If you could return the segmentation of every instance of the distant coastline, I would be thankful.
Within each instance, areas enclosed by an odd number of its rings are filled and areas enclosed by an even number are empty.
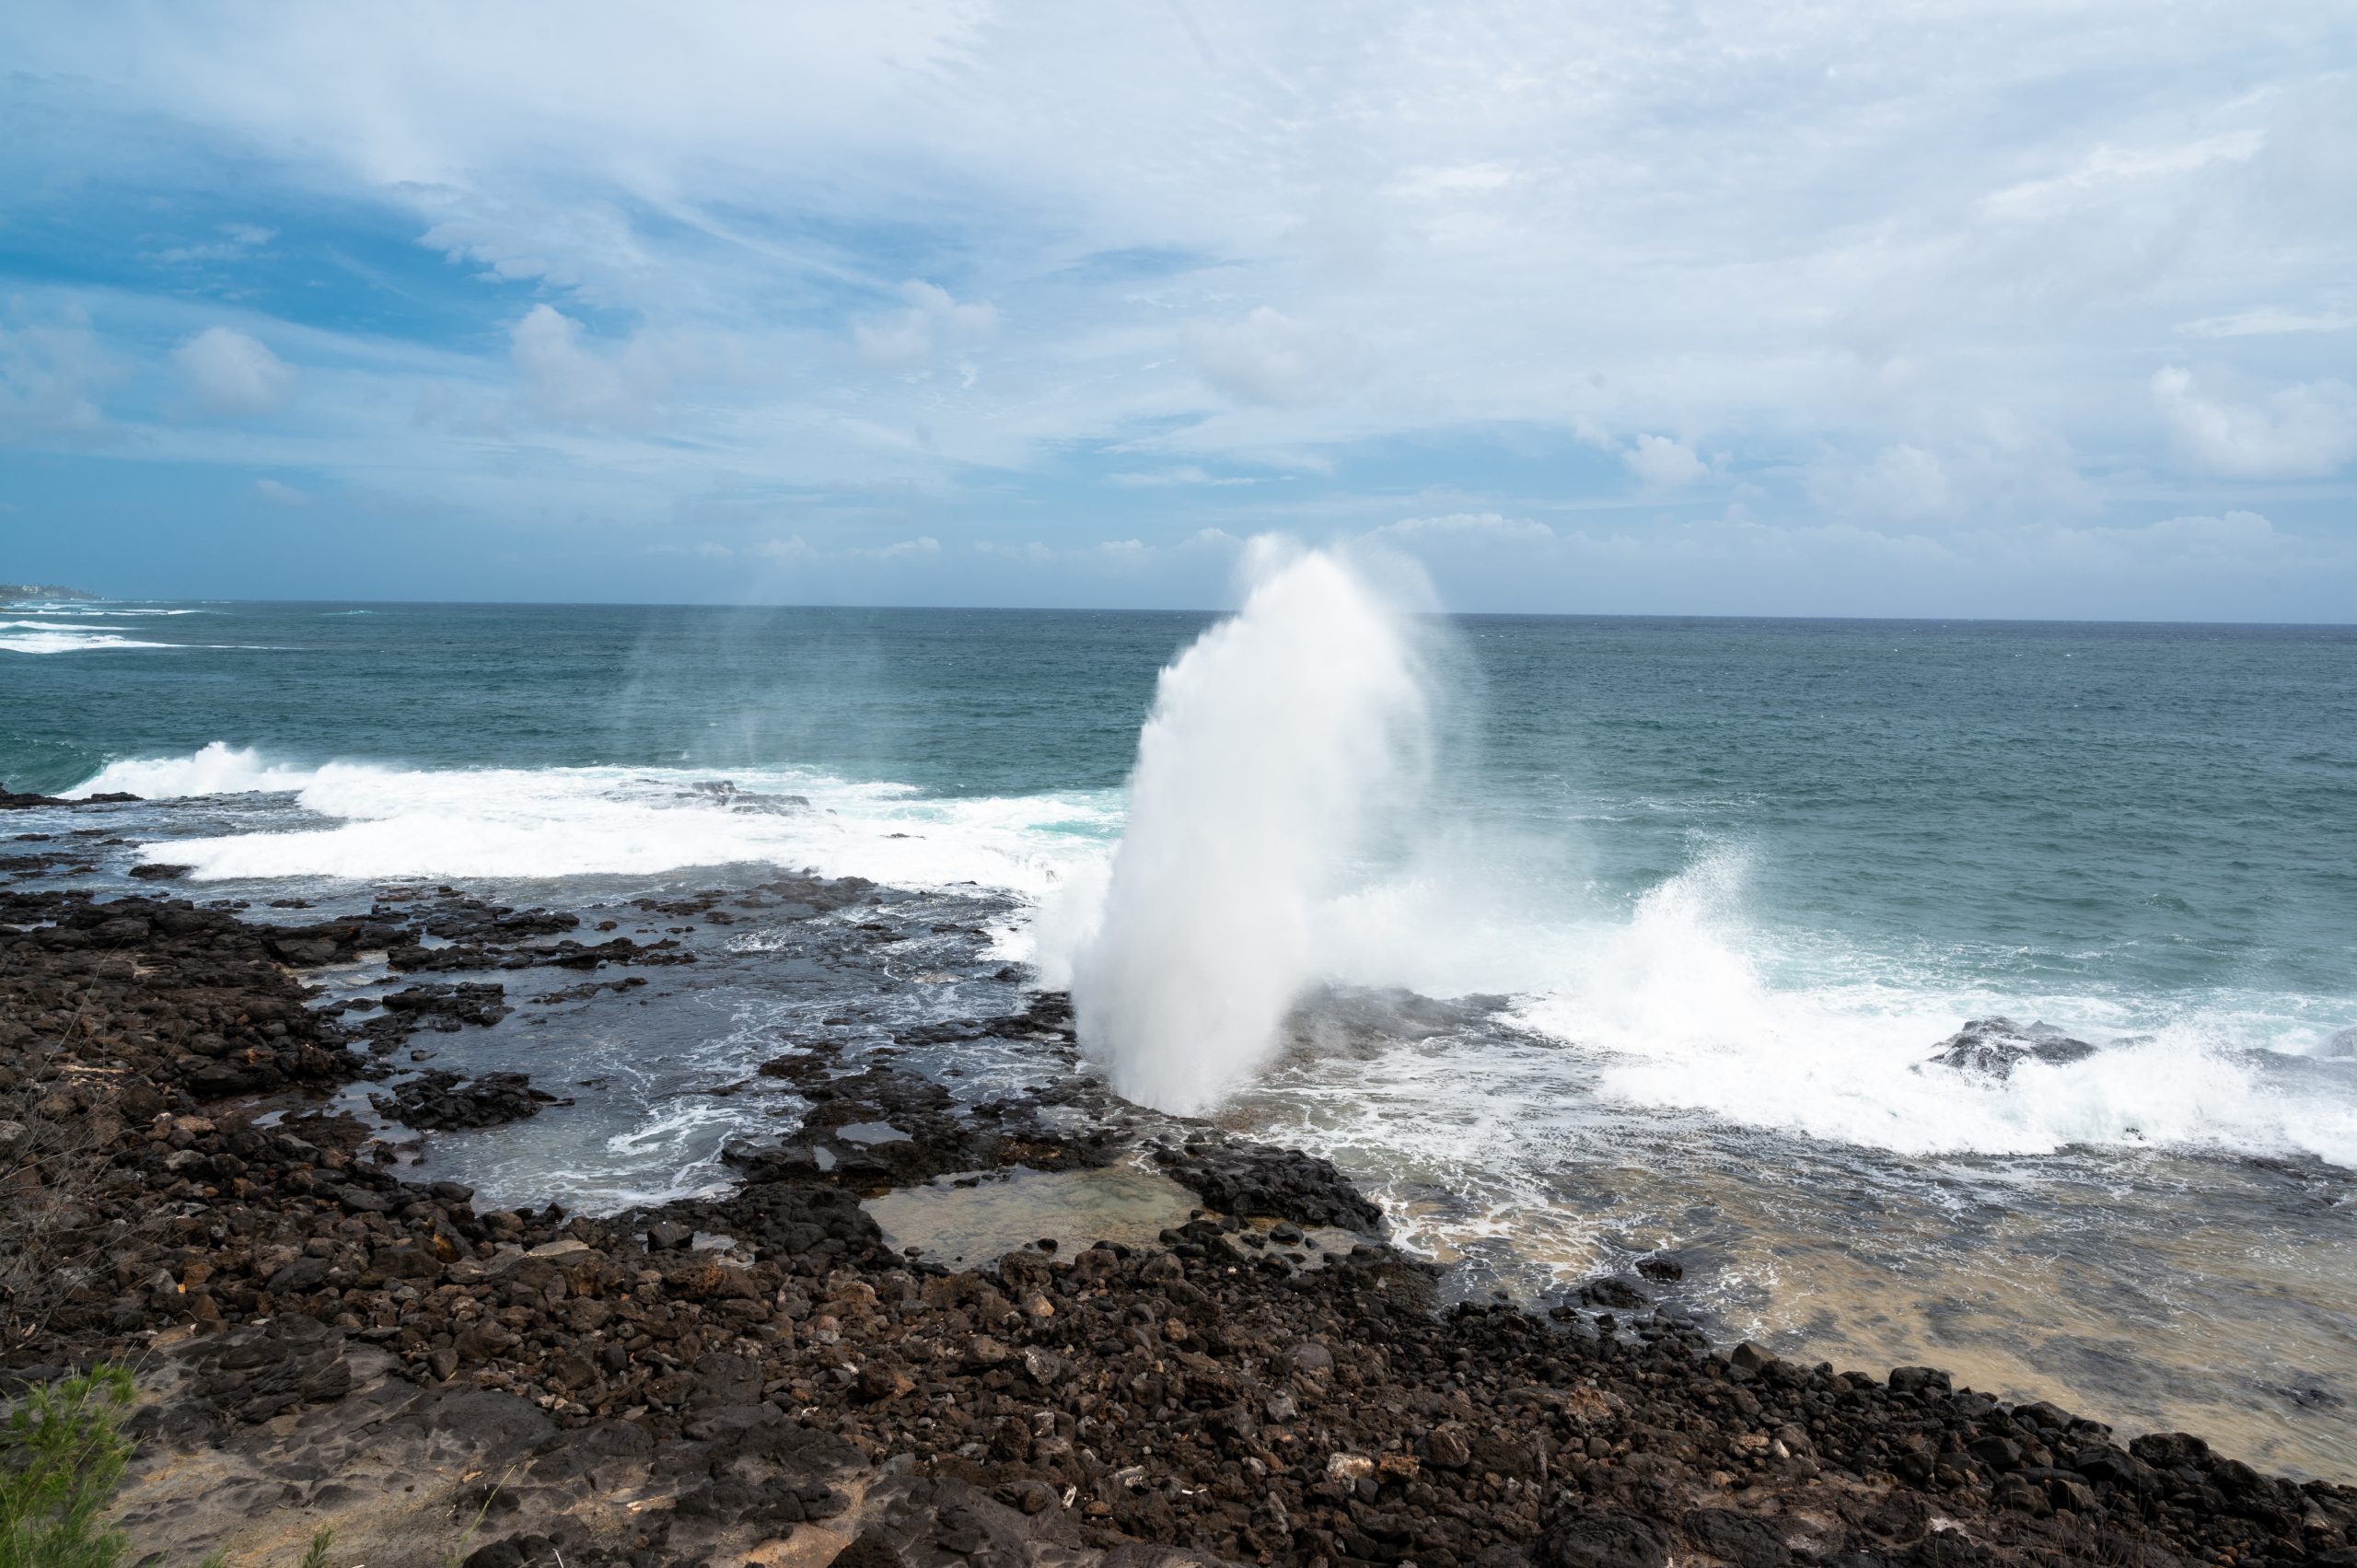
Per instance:
[[[15,604],[29,601],[97,601],[100,596],[82,590],[56,585],[0,583],[0,603]]]

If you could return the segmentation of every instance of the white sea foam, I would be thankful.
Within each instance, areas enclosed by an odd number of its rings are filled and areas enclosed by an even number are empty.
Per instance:
[[[135,608],[111,604],[86,605],[59,603],[55,604],[22,604],[13,607],[43,614],[60,614],[110,619],[123,616],[173,616],[220,613],[216,610],[195,609]]]
[[[1816,954],[1793,962],[1744,918],[1740,856],[1713,854],[1646,895],[1625,924],[1590,924],[1558,947],[1549,985],[1528,988],[1514,1016],[1521,1026],[1590,1048],[1602,1057],[1594,1092],[1620,1104],[1692,1108],[1733,1122],[1919,1155],[1956,1152],[2039,1154],[2076,1144],[2207,1147],[2315,1156],[2357,1166],[2357,1078],[2291,1077],[2267,1048],[2283,1038],[2282,1019],[2229,1005],[2179,1005],[2155,1016],[2115,998],[2052,994],[2030,999],[1917,981]],[[2022,1062],[2003,1080],[1960,1073],[1925,1060],[1967,1015],[2029,1010],[2103,1048],[2077,1063]],[[1771,981],[1771,964],[1794,974]]]
[[[1492,1096],[1494,1072],[1510,1054],[1516,1082],[1554,1075],[1551,1093],[1525,1096],[1526,1136],[1541,1132],[1527,1105],[1546,1101],[1692,1109],[1725,1122],[1923,1156],[1946,1153],[2043,1154],[2075,1144],[2219,1149],[2319,1157],[2357,1167],[2357,1063],[2336,1060],[2317,1022],[2273,998],[2223,998],[2155,1009],[2105,995],[2005,993],[1807,939],[1757,930],[1745,916],[1743,855],[1709,852],[1623,912],[1580,907],[1573,894],[1549,917],[1502,901],[1490,911],[1420,877],[1378,883],[1336,907],[1329,974],[1363,985],[1406,985],[1430,995],[1509,994],[1505,1023],[1568,1049],[1536,1052],[1474,1030],[1445,1053],[1398,1051],[1386,1070],[1393,1079],[1422,1075],[1417,1092],[1435,1108]],[[1966,1017],[2002,1012],[2043,1017],[2102,1048],[2076,1063],[2023,1062],[2003,1080],[1960,1073],[1927,1060]],[[1337,1064],[1341,1100],[1321,1091],[1319,1121],[1366,1148],[1397,1144],[1397,1157],[1425,1162],[1434,1153],[1408,1148],[1422,1133],[1369,1106],[1362,1125],[1346,1107],[1366,1063]],[[1480,886],[1470,869],[1457,886]]]
[[[1343,864],[1329,820],[1304,827],[1300,809],[1227,798],[1223,828],[1181,814],[1165,850],[1163,899],[1125,914],[1140,992],[1168,1005],[1156,1048],[1177,1053],[1169,1078],[1127,1077],[1130,1091],[1198,1108],[1255,1070],[1277,1031],[1269,1019],[1318,981],[1512,997],[1504,1019],[1541,1050],[1470,1033],[1446,1051],[1392,1052],[1383,1068],[1392,1101],[1411,1091],[1434,1109],[1428,1124],[1384,1116],[1357,1076],[1366,1062],[1336,1062],[1317,1117],[1377,1162],[1430,1163],[1436,1152],[1410,1145],[1479,1124],[1484,1144],[1546,1138],[1542,1102],[1682,1109],[1736,1124],[1917,1155],[2045,1153],[2073,1144],[2197,1148],[2318,1157],[2357,1168],[2357,1057],[2330,1006],[2313,999],[2224,995],[2153,1003],[2128,996],[1994,991],[1968,966],[1901,961],[1752,919],[1743,853],[1712,848],[1631,906],[1593,902],[1574,862],[1549,862],[1531,846],[1431,836],[1378,868]],[[1073,957],[1098,940],[1123,805],[1118,792],[947,799],[798,770],[735,773],[738,797],[696,789],[713,775],[678,769],[424,770],[353,763],[299,767],[216,742],[190,756],[114,762],[72,794],[121,790],[152,798],[283,791],[324,824],[286,827],[283,812],[249,832],[149,843],[146,858],[194,865],[198,879],[646,874],[749,861],[923,888],[970,881],[1018,895],[1027,907],[996,933],[998,953],[1039,961],[1047,984],[1067,983]],[[2077,1063],[2023,1063],[2003,1082],[1968,1075],[1926,1061],[1968,1016],[2040,1017],[2103,1048]],[[1280,752],[1244,744],[1245,730],[1189,721],[1235,768],[1210,773],[1239,795],[1275,783]],[[1491,1103],[1504,1052],[1521,1089],[1512,1106]],[[1317,841],[1265,852],[1271,824]],[[1178,981],[1188,975],[1213,1004],[1189,1000]],[[1225,880],[1261,875],[1227,902]],[[1118,963],[1098,980],[1133,982]]]
[[[109,763],[89,779],[66,793],[68,799],[101,793],[131,793],[151,800],[297,790],[315,776],[315,770],[269,764],[251,749],[237,749],[216,740],[186,757],[123,760]]]
[[[1058,943],[1068,946],[1079,1039],[1124,1095],[1169,1110],[1197,1113],[1251,1074],[1275,1048],[1285,1014],[1329,969],[1326,912],[1349,889],[1384,815],[1413,811],[1429,751],[1431,702],[1427,672],[1408,623],[1353,563],[1329,552],[1300,552],[1263,540],[1251,551],[1252,588],[1240,614],[1212,628],[1161,674],[1132,782],[1130,814],[1093,922],[1072,906],[1059,915]]]
[[[0,623],[6,634],[0,634],[0,650],[24,654],[41,655],[105,649],[142,649],[168,647],[177,645],[133,638],[82,623],[51,624],[14,621]]]
[[[1516,891],[1495,847],[1460,846],[1454,879],[1414,873],[1375,882],[1329,908],[1327,975],[1347,984],[1406,987],[1434,997],[1497,993],[1511,998],[1501,1021],[1556,1047],[1531,1051],[1525,1041],[1471,1029],[1445,1050],[1390,1050],[1381,1059],[1387,1097],[1362,1094],[1374,1063],[1351,1058],[1272,1090],[1315,1100],[1304,1120],[1390,1168],[1427,1167],[1444,1156],[1428,1143],[1506,1116],[1519,1132],[1485,1131],[1483,1142],[1545,1143],[1550,1116],[1577,1104],[1693,1110],[1723,1122],[1919,1156],[2044,1154],[2079,1144],[2312,1156],[2357,1168],[2357,1059],[2342,1059],[2327,1010],[2279,997],[2223,995],[2158,1004],[2110,995],[2002,992],[1953,972],[1856,951],[1828,936],[1760,929],[1747,914],[1745,854],[1713,848],[1625,910],[1590,904],[1574,883],[1547,910]],[[1963,1073],[1928,1060],[1966,1018],[2003,1013],[2045,1020],[2100,1048],[2078,1063],[2022,1062],[2003,1079]],[[1401,1095],[1433,1109],[1428,1119],[1393,1115]],[[1500,1100],[1501,1079],[1519,1086]]]
[[[1019,797],[927,798],[900,784],[855,783],[804,771],[735,772],[735,794],[698,787],[713,781],[712,772],[644,769],[423,770],[344,762],[296,768],[215,741],[191,757],[115,761],[72,793],[123,791],[150,798],[292,791],[299,807],[331,824],[163,841],[144,847],[146,858],[192,865],[196,879],[425,877],[531,878],[595,874],[653,874],[682,867],[754,862],[923,887],[970,882],[1034,897],[1047,893],[1071,867],[1100,855],[1120,807],[1112,796],[1082,793]]]

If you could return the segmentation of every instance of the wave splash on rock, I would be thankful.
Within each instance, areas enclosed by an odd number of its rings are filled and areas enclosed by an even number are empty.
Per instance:
[[[1113,858],[1096,924],[1077,944],[1071,966],[1082,1043],[1123,1096],[1167,1111],[1202,1112],[1274,1053],[1286,1013],[1325,972],[1328,912],[1385,822],[1420,799],[1432,748],[1433,680],[1412,628],[1357,564],[1329,551],[1297,552],[1263,540],[1252,552],[1255,584],[1240,614],[1210,629],[1160,676],[1153,711],[1142,732],[1125,832]]]

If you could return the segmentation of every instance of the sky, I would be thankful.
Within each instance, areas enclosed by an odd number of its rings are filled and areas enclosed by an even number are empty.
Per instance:
[[[1393,549],[1424,563],[1444,603],[1469,611],[2357,620],[2357,6],[2253,0],[1926,0],[1905,6],[1468,0],[1446,5],[1024,4],[122,6],[0,6],[0,579],[59,581],[118,596],[1185,607],[1229,603],[1243,540],[1262,532]]]

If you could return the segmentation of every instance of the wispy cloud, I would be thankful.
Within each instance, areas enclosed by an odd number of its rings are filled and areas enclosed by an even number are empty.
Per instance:
[[[563,518],[654,541],[717,495],[761,497],[784,522],[661,558],[723,581],[761,538],[819,540],[832,567],[918,575],[986,560],[1007,592],[1120,560],[1167,571],[1201,528],[1407,529],[1404,520],[1497,517],[1612,560],[1743,561],[1764,607],[1829,580],[1794,563],[1833,528],[1869,558],[2106,528],[2173,562],[2149,518],[2265,517],[2282,539],[2347,526],[2357,445],[2346,364],[2357,271],[2357,109],[2346,29],[2321,7],[2251,28],[2232,9],[2198,6],[2155,29],[2134,0],[2041,8],[1943,0],[1900,12],[1702,2],[1673,30],[1629,10],[1480,0],[1449,17],[1388,5],[1346,17],[1211,1],[1175,14],[928,0],[889,8],[714,4],[672,17],[657,41],[629,14],[530,3],[490,11],[430,1],[360,13],[17,7],[0,17],[0,46],[25,74],[43,136],[0,156],[33,214],[0,327],[0,443],[88,465],[83,486],[132,485],[129,464],[225,465],[231,496],[273,472],[501,532]],[[1504,532],[1434,526],[1416,547],[1467,551],[1461,595],[1521,595]],[[2108,590],[2085,552],[2058,555],[2094,610]]]

